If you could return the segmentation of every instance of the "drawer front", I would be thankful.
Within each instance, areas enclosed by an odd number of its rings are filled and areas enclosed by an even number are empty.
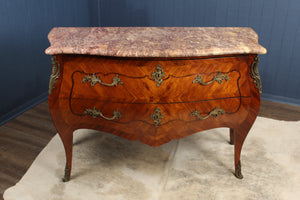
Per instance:
[[[162,103],[166,102],[170,103],[183,102],[189,102],[203,100],[209,100],[221,98],[238,97],[240,96],[239,84],[240,74],[237,70],[233,70],[228,72],[223,72],[217,71],[215,72],[199,74],[201,73],[180,77],[173,77],[164,81],[163,85],[157,87],[154,82],[154,81],[147,77],[130,77],[123,74],[106,74],[96,73],[90,74],[80,71],[75,72],[72,77],[72,88],[70,98],[86,99],[90,99],[104,101],[108,101],[130,103]]]
[[[133,103],[166,103],[189,102],[204,100],[210,100],[226,98],[231,98],[243,96],[249,96],[249,90],[245,89],[241,92],[241,88],[249,87],[247,78],[248,74],[248,65],[246,57],[238,57],[207,59],[183,60],[138,60],[112,59],[92,57],[72,57],[72,60],[68,57],[64,61],[65,74],[64,75],[65,82],[61,87],[70,88],[61,91],[71,91],[70,94],[62,94],[60,96],[81,99],[86,99],[106,101]]]
[[[212,128],[223,127],[229,126],[233,122],[238,124],[243,122],[247,116],[244,105],[248,104],[252,98],[234,98],[232,99],[225,99],[192,103],[160,104],[135,104],[113,103],[101,102],[89,100],[70,99],[69,105],[72,116],[65,114],[69,117],[65,117],[66,123],[72,125],[75,123],[77,128],[90,128],[99,130],[116,135],[131,140],[139,140],[144,143],[154,146],[158,146],[167,142],[173,139],[179,139],[200,131]],[[69,100],[63,99],[61,101],[63,105]]]
[[[117,135],[130,140],[137,140],[155,147],[174,139],[179,139],[200,131],[220,127],[233,127],[242,126],[249,120],[253,120],[253,114],[257,114],[259,106],[259,94],[257,88],[259,82],[251,72],[250,67],[255,55],[230,57],[187,60],[157,60],[142,59],[136,60],[116,59],[87,56],[62,55],[58,57],[59,65],[59,76],[49,82],[53,89],[49,99],[50,112],[53,118],[58,118],[54,122],[58,127],[67,126],[69,130],[84,128],[95,129]],[[162,67],[164,73],[160,72],[158,65]],[[154,80],[162,78],[162,82]]]
[[[208,101],[188,103],[176,103],[146,104],[111,103],[89,100],[71,99],[70,104],[70,109],[73,115],[83,118],[91,123],[96,123],[105,124],[106,122],[110,122],[124,124],[129,124],[135,122],[139,122],[153,127],[158,127],[166,125],[173,121],[192,122],[196,121],[217,120],[228,115],[231,115],[238,112],[241,105],[241,99],[237,98],[227,99]]]

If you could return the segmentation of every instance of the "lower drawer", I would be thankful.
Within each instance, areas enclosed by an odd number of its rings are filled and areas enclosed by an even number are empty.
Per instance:
[[[61,120],[55,121],[56,125],[63,127],[67,127],[71,130],[83,129],[93,129],[109,133],[131,140],[139,140],[143,143],[153,146],[158,146],[168,142],[173,139],[179,139],[201,131],[219,127],[237,127],[244,123],[248,116],[255,108],[251,108],[253,99],[250,97],[232,98],[208,101],[174,103],[144,104],[102,102],[98,101],[81,99],[59,99],[55,102],[56,106],[51,109],[51,115]]]
[[[231,98],[229,99],[216,100],[210,101],[192,102],[186,103],[184,102],[180,103],[140,104],[136,104],[104,102],[95,101],[91,100],[73,99],[70,100],[70,109],[73,114],[80,117],[84,120],[94,123],[99,123],[104,124],[108,121],[123,124],[128,124],[134,122],[138,122],[150,125],[156,127],[165,125],[173,121],[180,121],[187,122],[194,121],[217,120],[228,115],[236,113],[239,109],[241,103],[239,98]]]

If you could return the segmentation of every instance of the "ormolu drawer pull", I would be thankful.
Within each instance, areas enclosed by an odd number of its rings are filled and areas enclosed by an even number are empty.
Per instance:
[[[191,82],[194,83],[198,83],[202,85],[208,85],[214,82],[215,81],[219,83],[220,84],[222,84],[224,79],[227,81],[229,80],[229,77],[225,74],[221,74],[221,72],[217,72],[219,73],[217,75],[213,77],[213,79],[205,83],[203,81],[202,77],[198,74],[196,78]]]
[[[210,116],[217,117],[219,116],[217,115],[224,114],[225,114],[225,111],[222,109],[218,109],[218,107],[215,108],[215,109],[210,112],[207,116],[203,117],[200,116],[200,112],[196,109],[190,114],[190,116],[194,116],[198,119],[203,120],[209,118]]]
[[[113,82],[109,84],[110,83],[103,83],[99,76],[95,76],[95,74],[92,74],[92,76],[88,75],[85,76],[82,81],[83,83],[87,81],[90,82],[91,86],[95,86],[96,83],[98,83],[105,86],[117,86],[119,84],[123,84],[123,83],[118,76],[117,74],[114,78],[113,76]]]
[[[85,109],[84,113],[82,114],[86,115],[89,115],[93,117],[94,118],[100,117],[104,119],[108,120],[112,121],[110,120],[118,119],[122,117],[123,117],[121,113],[117,110],[116,109],[113,113],[113,117],[105,117],[99,109],[98,111],[95,107],[92,109]]]
[[[151,114],[151,118],[154,122],[155,124],[153,125],[157,126],[160,125],[161,121],[161,118],[163,118],[163,114],[162,114],[160,109],[158,107],[155,109],[155,113],[153,113]]]
[[[163,82],[163,78],[165,77],[165,73],[162,68],[162,66],[158,65],[156,67],[156,71],[153,71],[152,73],[152,77],[155,82],[156,82],[156,86],[159,87]]]

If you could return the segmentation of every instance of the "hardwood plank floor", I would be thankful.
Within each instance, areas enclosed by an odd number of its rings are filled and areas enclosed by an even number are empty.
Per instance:
[[[52,137],[56,134],[56,130],[52,122],[49,112],[47,100],[39,105],[28,111],[0,127],[0,200],[3,200],[3,193],[7,188],[16,184],[26,172],[36,157],[40,152],[48,143]],[[267,101],[262,100],[261,107],[259,115],[265,117],[281,120],[292,121],[296,121],[300,120],[300,107]]]
[[[15,185],[19,179],[23,176],[41,150],[46,146],[52,137],[56,134],[56,130],[52,122],[49,112],[48,105],[47,101],[46,101],[31,109],[0,127],[0,196],[0,200],[2,200],[4,191],[9,187]]]
[[[262,100],[260,109],[259,116],[280,120],[291,121],[299,121],[300,119],[300,106],[296,106],[285,104],[268,101]]]

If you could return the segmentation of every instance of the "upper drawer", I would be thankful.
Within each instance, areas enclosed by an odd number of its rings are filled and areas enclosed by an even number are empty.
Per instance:
[[[178,60],[152,60],[114,59],[95,57],[87,57],[67,56],[63,59],[64,71],[64,81],[62,87],[66,89],[61,91],[71,91],[71,93],[60,94],[62,96],[83,99],[95,99],[104,101],[141,103],[150,102],[156,103],[161,102],[189,102],[203,100],[209,100],[245,96],[250,95],[246,93],[242,94],[241,87],[247,87],[248,65],[245,59],[234,57],[226,58],[204,59]]]

